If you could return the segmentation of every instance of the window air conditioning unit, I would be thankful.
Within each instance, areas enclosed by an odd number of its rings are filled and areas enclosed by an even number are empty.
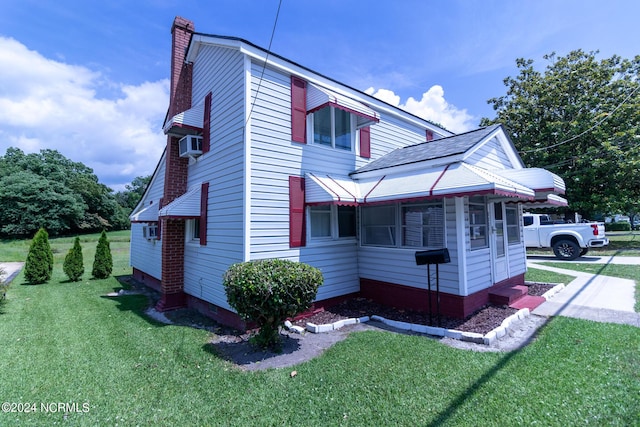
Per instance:
[[[180,157],[199,157],[202,153],[202,136],[188,135],[179,140],[179,153]]]
[[[150,224],[152,225],[145,225],[143,228],[143,236],[148,240],[159,240],[158,231],[158,226],[154,224]]]

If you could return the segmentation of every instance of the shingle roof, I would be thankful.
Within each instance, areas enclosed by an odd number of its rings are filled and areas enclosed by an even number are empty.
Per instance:
[[[393,151],[371,162],[355,171],[357,173],[381,169],[424,161],[447,157],[464,153],[481,141],[502,125],[497,124],[471,131],[465,133],[400,148]]]

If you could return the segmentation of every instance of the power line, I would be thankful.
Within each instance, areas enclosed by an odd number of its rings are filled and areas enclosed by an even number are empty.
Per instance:
[[[609,113],[605,115],[602,119],[597,122],[588,129],[579,134],[561,142],[552,145],[529,150],[520,151],[520,153],[529,153],[541,151],[551,149],[567,143],[572,141],[586,134],[596,128],[610,117],[630,99],[640,87],[639,84],[630,94]]]
[[[271,50],[272,44],[274,37],[281,8],[282,0],[279,0],[278,6],[272,30],[267,52],[258,83],[255,95],[251,104],[251,108],[247,117],[245,124],[245,128],[251,117],[255,104],[258,95],[260,91],[263,78]]]

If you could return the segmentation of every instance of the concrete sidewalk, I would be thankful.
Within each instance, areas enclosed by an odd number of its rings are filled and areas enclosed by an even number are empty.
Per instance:
[[[551,267],[538,264],[539,262],[558,261],[554,258],[534,256],[528,258],[527,264],[531,267],[578,277],[565,286],[563,290],[531,312],[536,315],[547,316],[559,315],[596,321],[626,324],[640,327],[640,313],[634,312],[635,296],[635,282],[632,280],[600,275],[589,274],[566,269]],[[617,264],[636,265],[640,266],[640,257],[584,257],[575,262],[606,264]]]
[[[0,279],[4,280],[7,284],[11,282],[18,274],[24,266],[24,262],[3,262],[5,263],[0,263],[0,267],[4,272],[3,276]]]

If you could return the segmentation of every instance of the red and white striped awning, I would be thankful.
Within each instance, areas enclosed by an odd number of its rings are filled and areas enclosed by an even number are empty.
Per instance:
[[[373,123],[377,123],[380,119],[380,115],[375,111],[366,105],[358,101],[352,99],[346,96],[325,88],[309,83],[307,87],[307,112],[311,113],[320,109],[326,106],[332,106],[356,115],[357,117],[357,128],[363,127]]]
[[[487,194],[509,197],[525,200],[533,200],[535,194],[533,190],[525,186],[480,168],[460,162],[436,167],[423,171],[411,171],[389,175],[378,178],[370,178],[358,181],[361,198],[361,203],[378,203],[388,201],[406,200],[427,198],[450,197]]]
[[[504,177],[478,167],[461,162],[449,164],[418,171],[408,171],[361,179],[323,174],[307,173],[305,177],[305,200],[307,204],[321,204],[326,203],[352,205],[434,198],[489,194],[532,202],[535,198],[534,190]]]
[[[524,168],[520,169],[509,169],[494,171],[494,173],[533,189],[536,193],[536,197],[540,195],[545,196],[548,194],[564,194],[566,190],[564,180],[559,176],[547,170],[540,168]]]
[[[349,176],[339,176],[316,173],[307,173],[305,176],[305,204],[325,204],[329,203],[345,205],[356,205],[358,202],[358,189],[356,184]]]

